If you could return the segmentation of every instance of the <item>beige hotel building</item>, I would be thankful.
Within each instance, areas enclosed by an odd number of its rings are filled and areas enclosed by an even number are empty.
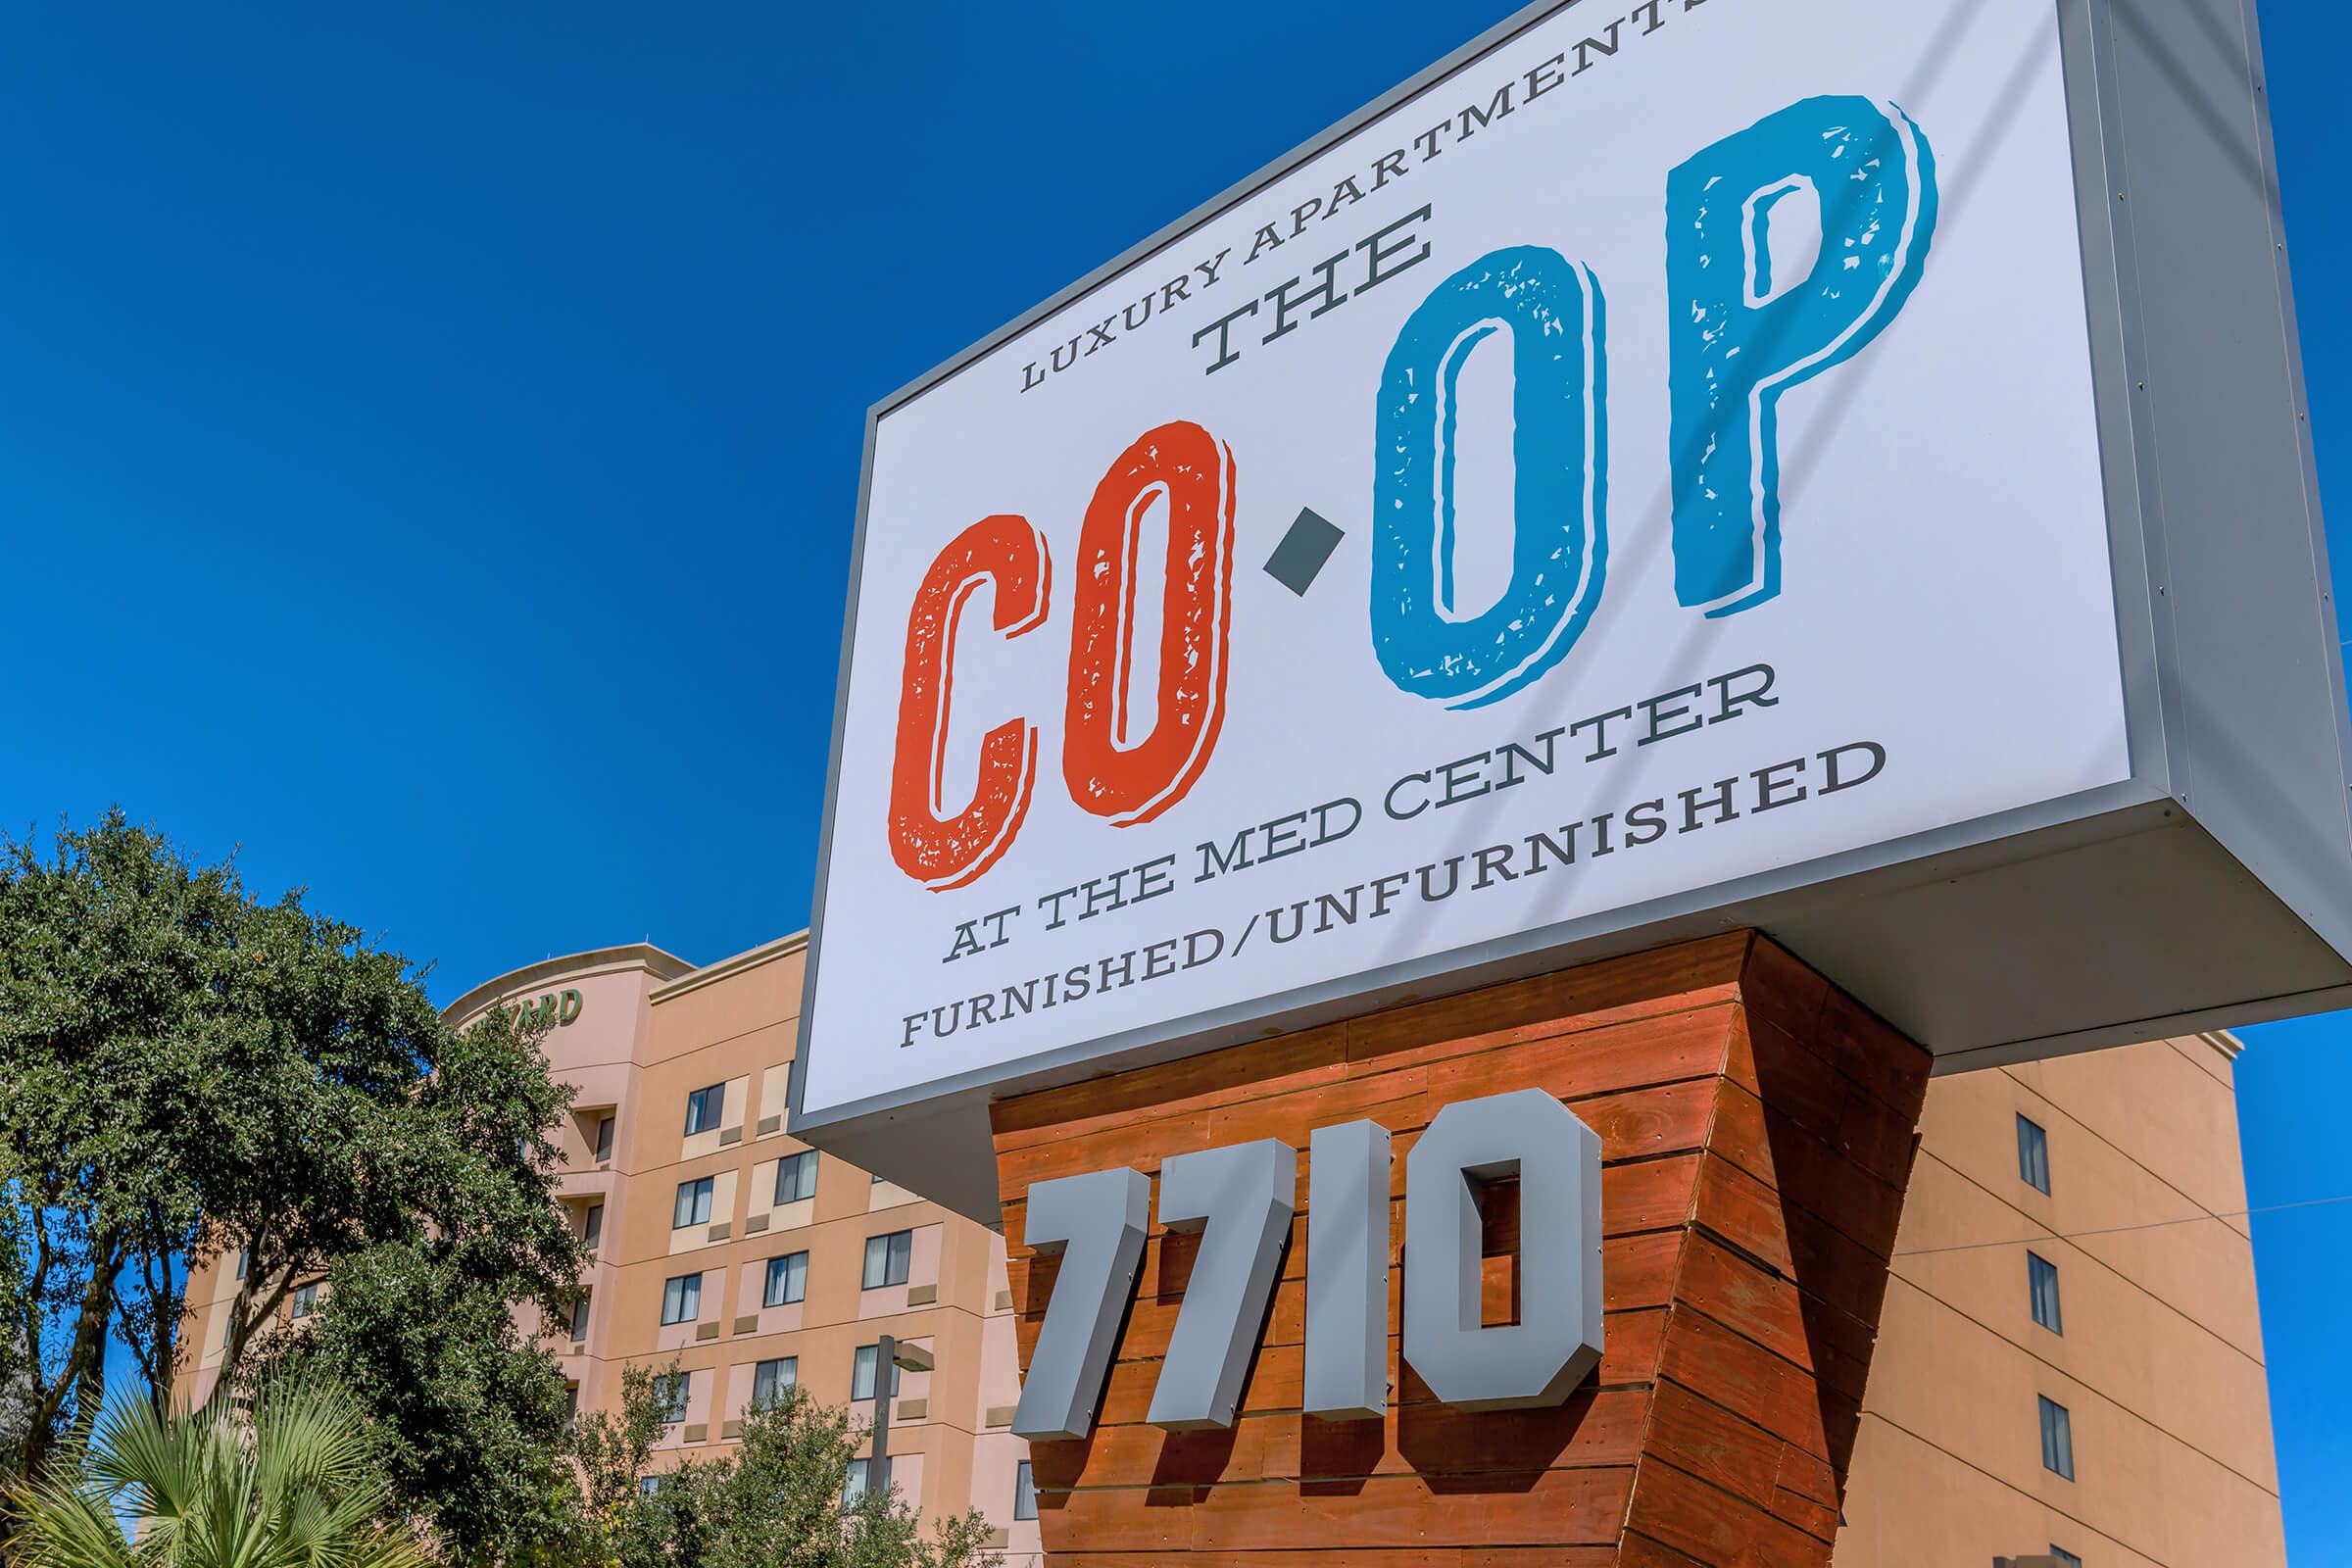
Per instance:
[[[1996,1559],[2101,1568],[2269,1568],[2285,1560],[2232,1083],[2235,1040],[2210,1034],[1935,1080],[1836,1546],[1839,1568],[1990,1568]],[[462,1025],[491,1006],[527,1004],[555,1013],[545,1045],[557,1074],[579,1090],[562,1144],[561,1201],[595,1252],[587,1300],[554,1346],[582,1410],[616,1404],[624,1366],[682,1367],[659,1467],[727,1452],[754,1398],[789,1382],[871,1421],[883,1337],[912,1348],[890,1412],[888,1481],[929,1517],[978,1508],[995,1528],[1008,1568],[1041,1560],[1023,1444],[1008,1431],[1018,1384],[1012,1301],[999,1234],[800,1143],[788,1112],[805,954],[798,935],[699,969],[651,946],[612,948],[533,964],[482,983],[447,1010]],[[199,1396],[218,1372],[220,1303],[235,1294],[234,1268],[212,1267],[191,1279],[187,1346]]]

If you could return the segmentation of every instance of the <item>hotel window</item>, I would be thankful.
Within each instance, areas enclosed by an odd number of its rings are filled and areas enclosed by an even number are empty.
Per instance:
[[[1013,1520],[1018,1521],[1033,1521],[1038,1518],[1037,1501],[1031,1460],[1022,1460],[1017,1463],[1013,1506]]]
[[[233,1311],[224,1315],[220,1345],[224,1350],[229,1344],[235,1328],[235,1317]]]
[[[777,1403],[797,1383],[797,1357],[783,1357],[760,1361],[756,1369],[751,1402],[756,1408]]]
[[[2045,1468],[2070,1481],[2075,1479],[2074,1457],[2071,1435],[2071,1417],[2067,1408],[2042,1396],[2038,1396],[2042,1462]]]
[[[2054,1334],[2063,1334],[2058,1268],[2036,1253],[2028,1251],[2030,1293],[2033,1320]]]
[[[648,1474],[638,1478],[638,1491],[640,1495],[648,1497],[655,1495],[660,1490],[662,1478],[659,1474]]]
[[[673,1229],[709,1224],[710,1217],[714,1179],[707,1176],[702,1178],[680,1183],[677,1188],[673,1210]]]
[[[293,1293],[291,1314],[294,1319],[306,1318],[317,1310],[318,1281],[302,1285]]]
[[[875,1397],[879,1345],[858,1347],[855,1351],[853,1369],[852,1401],[869,1400]],[[899,1387],[899,1369],[895,1365],[890,1369],[889,1392],[893,1397],[897,1395]]]
[[[773,1307],[804,1302],[806,1296],[808,1255],[805,1250],[769,1259],[767,1268],[762,1300],[763,1307]]]
[[[911,1253],[911,1231],[902,1231],[870,1238],[866,1241],[861,1288],[867,1290],[906,1284],[909,1276]]]
[[[2062,1568],[2082,1568],[2082,1558],[2052,1544],[2049,1554]]]
[[[598,1202],[591,1205],[586,1209],[583,1224],[582,1241],[585,1249],[593,1250],[599,1246],[604,1216],[604,1203]]]
[[[801,1058],[796,1055],[788,1065],[787,1090],[787,1114],[797,1112],[802,1101],[804,1081]]]
[[[680,1372],[656,1374],[652,1381],[652,1393],[662,1412],[663,1425],[678,1425],[686,1420],[690,1388],[690,1373]]]
[[[724,1083],[696,1090],[688,1095],[684,1132],[689,1136],[716,1128],[719,1124],[723,1110]]]
[[[237,1255],[235,1270],[235,1278],[240,1281],[246,1278],[248,1270],[250,1249],[240,1249]]]
[[[575,1383],[566,1385],[566,1412],[564,1423],[564,1429],[568,1431],[576,1427],[579,1399],[579,1386]]]
[[[601,1162],[610,1160],[612,1154],[614,1124],[614,1117],[608,1115],[600,1119],[597,1127],[595,1143],[595,1159]]]
[[[575,1342],[586,1341],[590,1315],[591,1293],[583,1292],[572,1305],[570,1315],[570,1338]]]
[[[2046,1132],[2042,1127],[2020,1113],[2016,1118],[2020,1179],[2046,1196],[2052,1192]]]
[[[699,1273],[669,1278],[664,1282],[662,1322],[664,1326],[696,1321],[700,1314],[700,1290],[703,1276]]]
[[[818,1157],[814,1151],[783,1156],[778,1162],[773,1202],[779,1205],[812,1199],[816,1192]]]
[[[842,1508],[844,1512],[854,1511],[865,1495],[868,1488],[869,1459],[862,1457],[849,1461],[843,1494]]]

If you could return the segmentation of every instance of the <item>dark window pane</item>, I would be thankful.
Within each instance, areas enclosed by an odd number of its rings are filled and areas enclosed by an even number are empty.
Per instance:
[[[2040,1427],[2042,1461],[2046,1469],[2068,1480],[2076,1479],[2071,1436],[2071,1418],[2068,1409],[2045,1396],[2039,1396]]]
[[[808,1253],[804,1251],[769,1259],[762,1300],[762,1306],[772,1307],[797,1303],[806,1300]]]
[[[817,1172],[817,1154],[811,1151],[785,1156],[778,1162],[774,1200],[776,1205],[812,1199],[815,1193]]]
[[[854,1402],[875,1398],[879,1346],[870,1345],[858,1348],[854,1357],[852,1398]],[[895,1365],[890,1369],[888,1385],[889,1393],[895,1397],[899,1387],[899,1370]]]
[[[1032,1465],[1027,1459],[1017,1464],[1013,1516],[1016,1521],[1035,1520],[1038,1516]]]
[[[797,1382],[797,1357],[784,1357],[760,1361],[757,1366],[753,1394],[753,1403],[759,1407],[776,1403]]]
[[[705,1177],[679,1184],[673,1208],[673,1229],[710,1223],[715,1178]]]
[[[2046,1195],[2052,1191],[2046,1133],[2043,1128],[2020,1113],[2017,1122],[2020,1177],[2024,1182]]]
[[[2063,1334],[2058,1271],[2055,1265],[2035,1253],[2028,1252],[2030,1295],[2033,1316],[2035,1323],[2055,1334]]]
[[[908,1283],[911,1254],[911,1232],[904,1231],[870,1238],[866,1242],[861,1288],[867,1290]]]

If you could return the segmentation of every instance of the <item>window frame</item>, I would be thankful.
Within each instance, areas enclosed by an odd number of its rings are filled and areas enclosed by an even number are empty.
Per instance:
[[[906,1285],[910,1277],[912,1229],[898,1230],[866,1237],[861,1272],[861,1290],[875,1290]],[[881,1277],[876,1279],[877,1247],[881,1249]]]
[[[809,1150],[779,1156],[771,1202],[775,1206],[782,1206],[788,1203],[812,1200],[816,1193],[818,1174],[817,1152]],[[805,1190],[792,1197],[785,1196],[787,1171],[805,1171],[807,1175]],[[796,1188],[805,1185],[795,1182]]]
[[[672,1231],[710,1225],[714,1200],[715,1175],[706,1175],[679,1182],[673,1201]]]
[[[588,1337],[593,1291],[589,1289],[581,1292],[572,1304],[569,1326],[570,1339],[575,1343],[584,1342]]]
[[[692,1390],[690,1370],[655,1373],[651,1384],[654,1396],[661,1404],[664,1427],[684,1425],[688,1414]]]
[[[1024,1459],[1017,1461],[1013,1495],[1012,1518],[1015,1522],[1035,1521],[1039,1518],[1032,1460]]]
[[[845,1470],[842,1510],[845,1514],[855,1512],[870,1489],[870,1469],[868,1456],[857,1456],[850,1460]]]
[[[583,1215],[581,1242],[584,1249],[593,1251],[600,1246],[606,1204],[602,1200],[586,1205]]]
[[[797,1387],[797,1355],[764,1358],[755,1364],[753,1385],[749,1408],[761,1408],[780,1402],[782,1395]],[[763,1377],[769,1384],[765,1397],[760,1392]],[[770,1374],[769,1368],[783,1369],[780,1373]]]
[[[761,1309],[804,1303],[806,1299],[809,1253],[807,1249],[769,1257],[762,1283]],[[777,1288],[780,1279],[783,1283],[783,1294],[779,1295]],[[791,1266],[797,1261],[799,1265],[797,1272]]]
[[[2037,1395],[2042,1466],[2045,1470],[2071,1482],[2077,1479],[2075,1459],[2071,1431],[2071,1410],[2045,1395]]]
[[[881,1380],[879,1369],[879,1342],[854,1348],[851,1403],[875,1399]],[[888,1396],[895,1399],[900,1395],[900,1370],[894,1361],[890,1368]],[[858,1393],[861,1376],[865,1392]]]
[[[700,1321],[701,1270],[690,1273],[666,1278],[663,1283],[663,1296],[660,1327],[671,1327]],[[678,1315],[673,1316],[673,1298]]]
[[[593,1144],[594,1157],[599,1163],[611,1160],[612,1156],[615,1116],[608,1114],[601,1117],[598,1123]]]
[[[724,1117],[725,1085],[724,1081],[691,1091],[687,1097],[684,1136],[690,1137],[718,1129]]]
[[[2018,1111],[2016,1115],[2020,1181],[2045,1196],[2053,1195],[2047,1130],[2043,1125]]]
[[[2030,1249],[2027,1253],[2029,1281],[2030,1311],[2036,1325],[2060,1337],[2064,1337],[2062,1296],[2058,1266]]]
[[[298,1287],[291,1293],[289,1321],[300,1321],[313,1315],[318,1310],[318,1296],[321,1281],[310,1281]]]

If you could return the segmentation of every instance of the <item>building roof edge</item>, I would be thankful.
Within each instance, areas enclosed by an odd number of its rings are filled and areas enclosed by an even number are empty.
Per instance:
[[[695,972],[694,964],[651,944],[638,943],[554,956],[511,970],[478,984],[441,1009],[443,1019],[453,1024],[477,1013],[502,997],[528,990],[553,979],[639,968],[653,976],[658,985]]]
[[[805,929],[696,969],[657,987],[649,994],[649,1002],[658,1004],[805,950],[810,933]]]
[[[2242,1054],[2245,1048],[2242,1041],[2230,1031],[2225,1030],[2200,1032],[2196,1038],[2202,1041],[2230,1061],[2234,1062]]]

